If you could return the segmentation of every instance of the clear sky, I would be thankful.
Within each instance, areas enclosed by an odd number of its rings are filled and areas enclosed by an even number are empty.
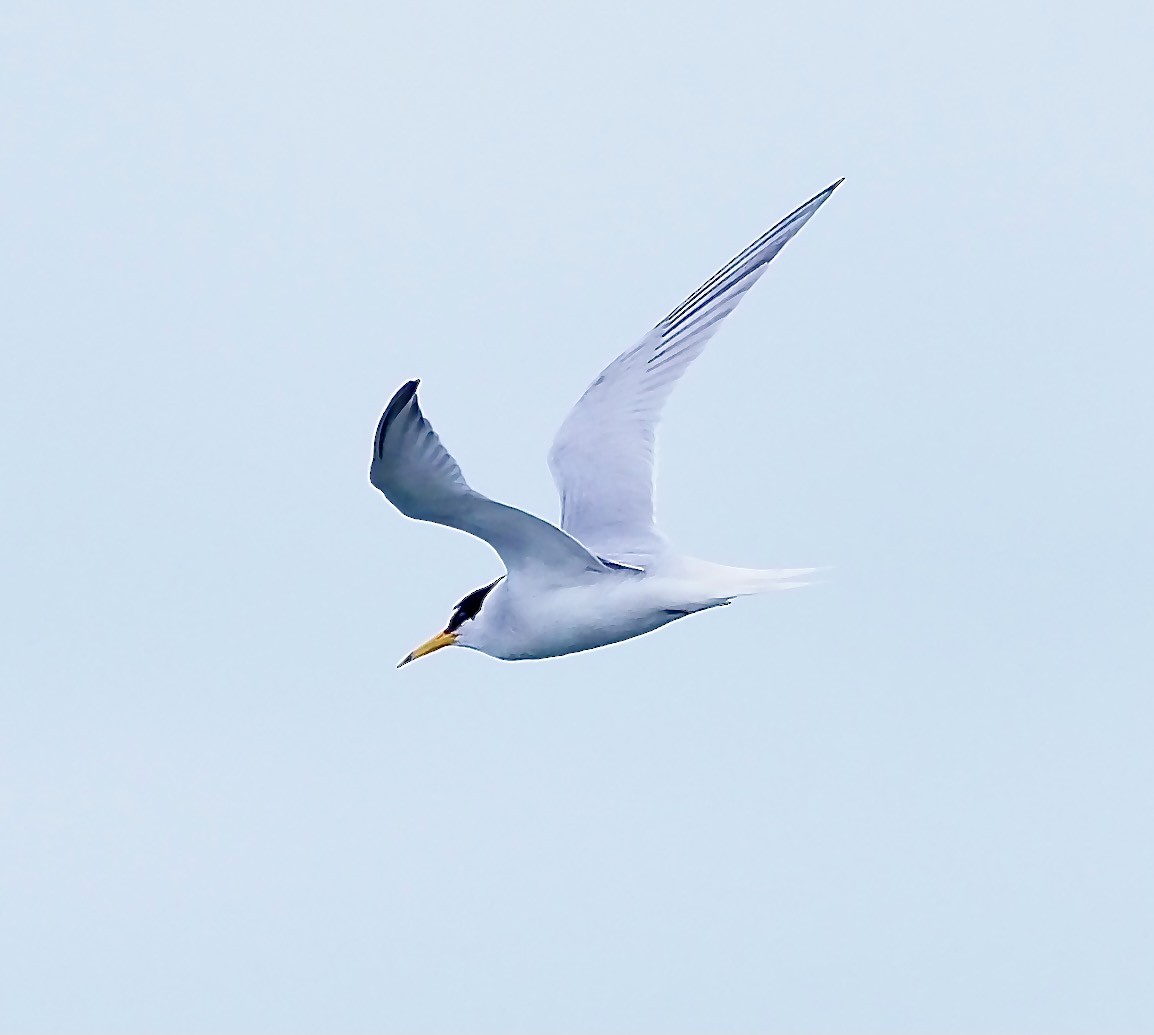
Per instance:
[[[1128,1032],[1154,1030],[1154,546],[1151,300],[1154,206],[1150,5],[964,4],[261,4],[9,4],[0,34],[0,458],[3,474],[0,657],[0,1031],[28,1033],[527,1033]],[[443,625],[455,601],[502,570],[479,541],[401,518],[366,481],[373,429],[392,391],[419,375],[424,408],[479,490],[555,519],[557,506],[544,458],[554,427],[596,372],[764,228],[841,175],[847,182],[778,259],[674,394],[663,426],[658,492],[661,524],[686,551],[734,564],[833,566],[824,585],[710,612],[625,644],[552,662],[508,664],[453,649],[396,672],[396,660]]]

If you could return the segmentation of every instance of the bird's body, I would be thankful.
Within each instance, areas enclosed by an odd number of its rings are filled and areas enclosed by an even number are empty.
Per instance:
[[[680,593],[679,588],[643,572],[613,570],[551,587],[505,579],[495,587],[476,621],[482,623],[473,631],[485,633],[486,653],[503,660],[521,660],[547,658],[602,646],[654,630],[681,615],[672,607]]]
[[[553,584],[503,579],[492,588],[468,633],[484,638],[486,653],[503,660],[523,660],[553,657],[603,646],[647,633],[695,612],[726,604],[735,597],[775,588],[788,588],[812,569],[760,570],[734,568],[671,554],[644,569],[616,568]]]
[[[488,498],[471,489],[419,408],[414,380],[396,392],[378,423],[370,479],[404,515],[464,530],[487,541],[506,563],[507,575],[467,595],[455,608],[446,629],[410,654],[401,664],[448,645],[467,646],[503,660],[541,659],[582,651],[638,636],[693,613],[727,603],[735,597],[796,586],[813,568],[745,570],[677,554],[655,526],[653,516],[653,452],[656,425],[669,390],[776,254],[838,186],[840,180],[773,227],[715,275],[633,347],[617,358],[589,387],[561,426],[548,458],[563,503],[560,527]]]

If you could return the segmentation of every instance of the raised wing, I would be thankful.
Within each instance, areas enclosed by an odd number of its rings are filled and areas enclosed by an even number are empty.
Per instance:
[[[398,390],[383,413],[376,434],[369,479],[405,516],[450,526],[484,539],[498,554],[510,573],[546,581],[571,578],[589,571],[605,572],[605,566],[569,535],[549,523],[520,510],[494,501],[470,488],[457,465],[420,410],[416,394],[419,381],[410,381]]]
[[[588,388],[557,431],[548,459],[561,499],[561,527],[601,557],[641,561],[663,551],[667,543],[654,524],[653,479],[655,428],[672,387],[771,261],[841,183],[841,179],[780,221],[709,279],[632,348],[613,361]]]

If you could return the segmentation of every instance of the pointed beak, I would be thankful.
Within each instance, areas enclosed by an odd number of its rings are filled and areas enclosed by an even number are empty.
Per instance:
[[[446,631],[438,634],[418,647],[402,660],[397,667],[402,667],[407,664],[444,647],[452,645],[457,641],[458,637],[456,633]]]

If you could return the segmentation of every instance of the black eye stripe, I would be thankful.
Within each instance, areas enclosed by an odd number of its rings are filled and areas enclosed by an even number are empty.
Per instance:
[[[503,575],[492,583],[473,591],[465,596],[456,606],[445,631],[452,632],[459,628],[465,621],[474,619],[479,612],[484,601],[488,594],[501,580]]]

